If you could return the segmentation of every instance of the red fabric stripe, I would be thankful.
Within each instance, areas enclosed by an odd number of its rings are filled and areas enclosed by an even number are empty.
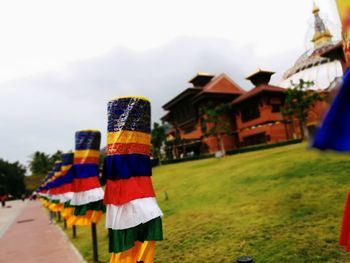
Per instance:
[[[97,176],[92,176],[94,177],[85,178],[81,179],[77,178],[73,179],[73,186],[72,188],[73,192],[80,192],[89,190],[94,189],[100,187],[100,183]]]
[[[105,190],[104,203],[107,204],[121,205],[129,202],[136,199],[150,197],[154,197],[155,193],[153,187],[150,176],[138,176],[136,177],[132,177],[128,179],[112,180],[107,180],[107,182]]]
[[[50,193],[55,195],[70,192],[72,191],[72,184],[65,184],[59,187],[55,188],[54,188],[50,190]]]
[[[92,164],[98,164],[99,160],[99,158],[95,157],[85,157],[87,158],[83,157],[85,158],[75,158],[74,160],[74,164],[83,164],[87,163]]]
[[[133,143],[115,143],[113,144],[108,144],[107,149],[107,155],[124,154],[139,154],[150,155],[151,150],[151,146],[147,144]]]
[[[341,231],[339,240],[339,244],[346,247],[346,251],[350,251],[350,208],[350,191],[347,195],[347,197],[343,214],[343,217]]]

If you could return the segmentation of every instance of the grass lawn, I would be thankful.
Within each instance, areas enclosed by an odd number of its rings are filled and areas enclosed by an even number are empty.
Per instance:
[[[153,180],[158,197],[158,201],[165,215],[163,219],[165,240],[157,243],[155,262],[162,263],[233,262],[236,257],[243,255],[252,255],[256,263],[269,262],[350,262],[350,255],[343,252],[343,248],[337,245],[343,207],[347,191],[350,190],[350,155],[341,155],[333,153],[320,153],[316,151],[307,150],[305,144],[287,146],[226,157],[220,160],[209,159],[162,166],[154,169]],[[71,241],[89,262],[92,257],[90,227],[77,229],[78,237]],[[104,221],[98,225],[99,253],[101,262],[109,262],[107,231],[104,228]],[[164,192],[168,193],[169,199],[165,201]],[[67,234],[71,237],[71,230],[67,230]]]

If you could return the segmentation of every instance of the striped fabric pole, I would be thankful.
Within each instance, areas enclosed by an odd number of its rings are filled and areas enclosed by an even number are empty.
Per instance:
[[[50,203],[49,207],[48,207],[51,212],[59,212],[62,210],[63,206],[63,205],[60,204],[59,199],[57,199],[57,196],[55,190],[57,186],[57,183],[58,179],[61,175],[61,170],[62,162],[60,161],[56,161],[54,167],[53,171],[54,173],[53,177],[50,179],[48,185],[49,189]]]
[[[37,189],[39,199],[40,199],[45,207],[48,207],[50,203],[49,202],[49,196],[47,184],[49,180],[53,177],[54,174],[53,171],[50,171],[38,189],[38,191]]]
[[[348,68],[350,65],[350,0],[336,0],[340,16],[342,22],[343,42],[343,46],[346,60]]]
[[[313,147],[323,150],[332,150],[346,153],[350,153],[350,108],[349,104],[350,98],[350,72],[349,70],[344,74],[343,82],[338,93],[327,114],[324,119],[322,124],[315,136],[313,144]],[[345,203],[341,231],[339,240],[339,244],[345,247],[346,251],[350,253],[350,193],[349,191]]]
[[[74,208],[74,221],[69,223],[76,225],[88,225],[99,222],[105,209],[103,202],[104,193],[99,182],[99,152],[101,136],[100,132],[97,130],[82,130],[75,133],[75,146],[73,170],[73,181],[72,185],[73,195],[72,199],[70,203]]]
[[[108,104],[108,130],[106,156],[103,174],[104,178],[107,180],[104,201],[107,206],[106,221],[106,226],[109,231],[109,252],[112,253],[110,263],[133,263],[138,262],[153,263],[155,248],[155,241],[163,240],[162,228],[161,211],[157,203],[151,179],[150,142],[150,102],[146,99],[142,97],[122,97],[111,100]]]
[[[73,162],[73,153],[66,153],[61,155],[60,170],[58,173],[55,173],[55,178],[51,185],[51,191],[50,189],[51,198],[56,205],[54,208],[53,212],[58,212],[59,219],[61,217],[61,213],[65,214],[63,216],[65,220],[71,213],[73,208],[65,208],[65,203],[71,199],[73,195],[72,190],[72,179],[71,170]]]
[[[67,153],[63,153],[61,156],[61,160],[62,164],[61,169],[61,175],[57,184],[58,186],[56,190],[57,196],[58,201],[63,205],[62,211],[61,209],[61,214],[65,221],[69,219],[69,218],[73,216],[74,209],[70,204],[70,202],[73,196],[72,188],[73,172],[73,168],[72,170],[73,165],[74,155],[71,151]]]

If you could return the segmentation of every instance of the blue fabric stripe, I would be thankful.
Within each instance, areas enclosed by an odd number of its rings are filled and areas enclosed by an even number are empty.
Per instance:
[[[99,172],[99,168],[97,164],[76,164],[73,166],[74,174],[74,178],[78,178],[80,179],[87,178],[95,176],[98,176]]]
[[[100,132],[84,131],[77,131],[75,135],[75,149],[78,150],[88,150],[90,149],[95,150],[99,150],[100,146],[101,136]]]
[[[150,115],[151,109],[150,102],[139,98],[128,98],[120,98],[116,100],[113,100],[108,103],[108,121],[107,132],[117,132],[122,130],[131,131],[135,131],[139,132],[150,133],[151,119]]]
[[[329,149],[338,151],[343,152],[350,152],[350,70],[348,70],[344,76],[343,84],[326,117],[315,137],[313,144],[313,147],[323,150]]]
[[[54,168],[53,171],[55,172],[59,172],[61,168],[62,163],[61,162],[57,162],[54,164]]]
[[[133,176],[151,176],[152,174],[151,163],[150,159],[148,155],[136,154],[129,154],[125,155],[120,155],[106,156],[105,161],[103,175],[104,179],[127,179]]]
[[[65,153],[61,155],[62,166],[67,165],[69,165],[73,164],[74,158],[74,154],[72,153]]]
[[[63,176],[58,177],[55,181],[50,184],[51,188],[55,188],[61,186],[65,184],[71,183],[73,179],[73,172],[71,168],[70,170],[68,170],[66,174]]]

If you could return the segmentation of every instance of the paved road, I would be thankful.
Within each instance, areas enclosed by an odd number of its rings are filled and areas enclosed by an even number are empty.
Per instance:
[[[6,219],[1,219],[0,224],[0,231],[5,231],[0,240],[0,262],[19,263],[48,263],[59,263],[63,262],[68,263],[80,263],[84,261],[74,249],[61,230],[55,225],[48,224],[48,218],[39,201],[29,201],[21,204],[18,202],[9,203],[13,208],[3,208],[0,213],[0,219],[4,214]],[[11,226],[7,227],[7,225],[12,222]]]
[[[6,207],[8,208],[4,208],[0,207],[0,238],[2,237],[5,232],[18,215],[22,210],[26,203],[20,200],[15,200],[17,201],[10,201],[6,202]]]

